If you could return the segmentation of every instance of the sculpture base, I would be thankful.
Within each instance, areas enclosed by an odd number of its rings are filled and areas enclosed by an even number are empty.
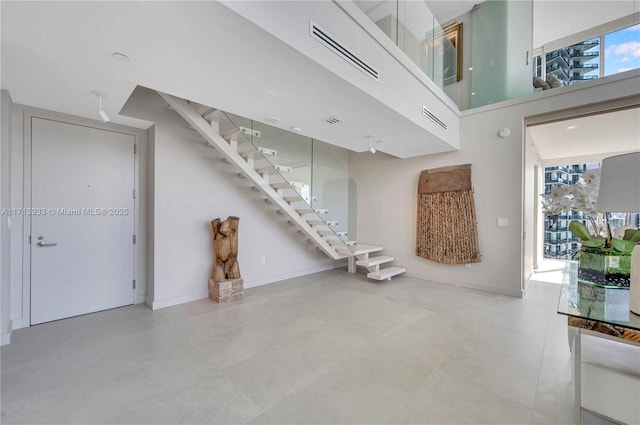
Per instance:
[[[243,278],[227,280],[216,282],[209,278],[209,285],[208,283],[209,293],[209,298],[218,303],[222,303],[239,300],[243,299],[244,291]]]

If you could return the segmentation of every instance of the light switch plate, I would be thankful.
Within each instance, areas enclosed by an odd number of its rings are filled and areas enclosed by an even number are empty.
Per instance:
[[[497,226],[500,227],[508,227],[509,225],[508,218],[497,218]]]

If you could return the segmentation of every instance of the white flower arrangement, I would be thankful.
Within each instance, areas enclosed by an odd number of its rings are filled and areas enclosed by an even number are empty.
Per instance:
[[[600,174],[600,169],[586,170],[576,183],[571,185],[559,186],[552,188],[551,193],[541,195],[542,199],[542,210],[548,214],[553,216],[568,211],[581,212],[590,218],[597,217],[597,201],[599,192]]]
[[[582,246],[581,250],[592,250],[589,252],[598,252],[619,255],[630,255],[636,243],[640,243],[640,230],[629,227],[622,228],[616,232],[612,232],[608,220],[608,214],[605,214],[605,223],[602,229],[596,224],[597,212],[597,202],[599,193],[600,177],[600,169],[592,169],[584,172],[575,184],[555,187],[551,190],[551,194],[542,194],[543,211],[550,215],[552,225],[556,222],[560,213],[570,211],[583,213],[589,220],[593,229],[593,233],[589,232],[586,226],[579,221],[573,220],[569,226],[570,232],[580,239]]]

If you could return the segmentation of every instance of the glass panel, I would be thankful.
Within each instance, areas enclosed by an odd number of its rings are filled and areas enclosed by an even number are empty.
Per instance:
[[[397,13],[398,3],[396,0],[382,1],[356,0],[355,3],[395,44],[398,44],[397,19]]]
[[[430,50],[434,49],[433,40],[439,40],[433,37],[434,16],[424,2],[409,1],[403,0],[398,2],[398,22],[397,24],[398,32],[397,44],[410,59],[431,78],[433,74],[428,69],[429,63],[427,60],[427,55]]]
[[[260,133],[254,133],[253,143],[257,148],[262,149],[264,163],[270,162],[305,200],[310,204],[310,192],[312,167],[312,140],[301,135],[254,121],[253,129]],[[256,164],[257,169],[260,164]]]
[[[355,195],[350,189],[350,185],[348,169],[348,151],[344,149],[320,141],[314,140],[313,145],[312,201],[312,208],[325,212],[323,218],[325,222],[338,222],[329,226],[338,236],[345,241],[356,241],[355,215],[350,215],[350,197]]]
[[[249,161],[253,161],[253,167],[260,173],[268,173],[271,184],[286,181],[292,187],[284,190],[283,196],[295,208],[308,209],[307,203],[318,213],[312,220],[322,219],[327,225],[317,228],[331,245],[337,245],[329,240],[339,238],[345,242],[356,240],[356,200],[355,184],[349,179],[348,168],[348,150],[303,136],[298,134],[227,113],[228,120],[220,120],[220,132],[226,139],[234,134],[238,139],[238,152]],[[296,199],[291,189],[295,190],[304,200]]]
[[[640,23],[639,24],[604,35],[604,50],[605,54],[604,63],[604,75],[606,76],[615,74],[640,67]]]
[[[477,5],[472,12],[472,64],[471,107],[477,107],[530,94],[532,90],[531,76],[532,16],[532,1],[498,1],[488,0]]]

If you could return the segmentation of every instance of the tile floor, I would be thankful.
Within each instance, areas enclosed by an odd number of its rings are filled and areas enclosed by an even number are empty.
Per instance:
[[[403,277],[379,283],[369,281],[362,275],[349,275],[343,270],[333,270],[245,291],[245,300],[219,306],[208,299],[153,312],[145,306],[131,306],[14,331],[12,343],[1,350],[2,424],[107,424],[212,424],[401,423],[572,424],[571,360],[567,340],[566,319],[555,312],[560,286],[543,280],[533,283],[525,300]],[[585,416],[585,423],[607,423],[596,417]]]

